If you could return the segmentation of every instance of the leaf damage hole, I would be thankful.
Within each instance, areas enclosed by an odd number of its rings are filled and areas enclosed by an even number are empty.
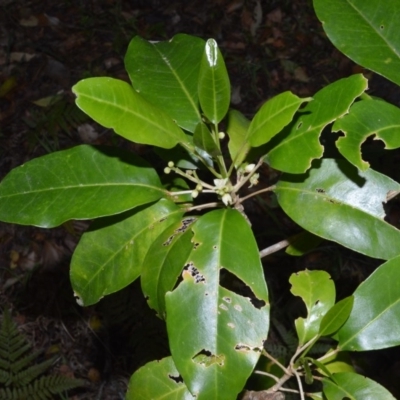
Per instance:
[[[176,383],[183,383],[183,379],[182,379],[181,375],[175,376],[169,374],[168,377]]]
[[[199,247],[200,243],[196,242],[198,243],[194,243],[193,248],[193,250],[195,250]]]
[[[225,359],[225,355],[221,354],[220,355],[216,355],[212,354],[209,350],[203,349],[192,358],[194,362],[203,366],[208,367],[214,364],[216,364],[222,367],[224,365]]]
[[[192,223],[196,221],[196,218],[194,217],[189,217],[185,219],[184,218],[181,222],[181,225],[176,229],[175,229],[173,234],[163,243],[163,246],[167,246],[170,245],[173,240],[177,235],[185,232]]]
[[[235,346],[235,350],[238,351],[248,352],[250,351],[261,352],[262,350],[262,349],[256,346],[254,347],[249,346],[245,344],[239,343],[236,345]]]
[[[257,298],[249,286],[247,285],[240,279],[235,275],[230,272],[225,268],[221,268],[220,275],[220,286],[243,297],[247,297],[255,308],[260,309],[266,305],[265,301]]]
[[[188,262],[184,267],[183,273],[183,277],[188,273],[193,277],[196,284],[199,283],[205,283],[205,281],[206,281],[204,277],[194,265],[193,262]]]
[[[302,127],[303,123],[301,120],[297,126],[297,129],[300,129]]]

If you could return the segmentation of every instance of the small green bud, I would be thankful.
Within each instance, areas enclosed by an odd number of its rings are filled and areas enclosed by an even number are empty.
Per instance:
[[[246,169],[244,169],[246,173],[249,173],[253,171],[255,167],[255,164],[249,164],[244,168]]]
[[[167,174],[168,174],[172,171],[171,170],[169,167],[165,167],[164,169],[164,173]]]
[[[196,187],[196,190],[199,192],[201,192],[203,189],[202,185],[200,184],[199,183]]]
[[[200,193],[196,190],[193,190],[191,194],[193,199],[197,197],[199,194]]]
[[[221,140],[225,138],[225,133],[223,132],[219,132],[218,135],[219,139]]]
[[[168,163],[168,167],[173,168],[174,166],[174,162],[173,161],[169,161]]]

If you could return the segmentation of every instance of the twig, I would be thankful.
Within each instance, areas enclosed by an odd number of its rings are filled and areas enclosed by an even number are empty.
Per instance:
[[[272,186],[259,190],[248,195],[242,198],[240,198],[239,202],[241,203],[248,199],[261,193],[267,192],[269,191],[273,191],[276,187],[276,185],[272,185]]]
[[[216,207],[221,206],[222,203],[218,202],[212,202],[208,203],[196,206],[190,207],[187,208],[186,211],[202,210],[203,209]]]
[[[266,257],[267,256],[282,249],[286,247],[290,244],[290,241],[285,239],[260,251],[259,254],[260,258]]]

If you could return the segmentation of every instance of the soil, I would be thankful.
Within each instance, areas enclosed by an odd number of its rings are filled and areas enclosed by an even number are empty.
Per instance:
[[[231,79],[233,106],[250,118],[266,100],[288,89],[301,97],[310,96],[329,83],[361,71],[370,79],[370,92],[400,106],[400,93],[386,80],[356,65],[336,50],[327,39],[309,1],[272,0],[267,2],[254,0],[174,1],[149,0],[124,2],[120,0],[61,1],[31,0],[0,0],[0,179],[16,167],[33,158],[84,143],[133,146],[111,132],[92,122],[75,107],[71,87],[80,79],[93,76],[108,76],[128,80],[122,61],[129,42],[136,34],[150,40],[167,40],[177,33],[185,33],[217,40],[224,56]],[[146,362],[169,354],[164,325],[146,305],[137,282],[120,292],[104,299],[96,306],[81,308],[75,302],[69,280],[69,261],[80,236],[88,227],[88,222],[78,221],[49,230],[0,223],[0,309],[10,308],[18,325],[37,349],[42,349],[46,357],[55,354],[59,356],[52,372],[84,379],[87,384],[84,388],[71,392],[69,399],[123,399],[131,373]],[[292,307],[295,313],[297,306],[279,294],[288,290],[287,278],[293,271],[323,267],[331,273],[338,285],[339,297],[348,294],[379,264],[329,243],[304,258],[295,260],[279,253],[268,258],[268,284],[278,304]],[[394,349],[389,352],[375,352],[373,358],[358,358],[353,361],[358,367],[396,393],[400,394],[400,386],[394,377],[398,376],[399,365],[393,356],[398,351]],[[297,227],[282,214],[278,227],[271,219],[259,218],[265,211],[261,202],[251,207],[250,216],[255,223],[259,245],[266,246],[283,239],[286,234],[296,232]],[[398,164],[384,163],[380,167],[399,181]],[[392,209],[391,217],[397,224],[400,215],[397,208]],[[379,373],[374,367],[379,362]],[[398,161],[398,154],[392,160]]]

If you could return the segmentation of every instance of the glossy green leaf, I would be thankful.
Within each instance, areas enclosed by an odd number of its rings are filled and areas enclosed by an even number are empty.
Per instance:
[[[350,162],[361,170],[365,170],[369,167],[369,163],[362,160],[361,147],[368,137],[375,135],[374,139],[381,139],[385,144],[385,148],[392,149],[400,147],[400,109],[390,104],[380,100],[366,100],[355,103],[351,108],[349,113],[336,121],[333,126],[332,131],[335,132],[340,131],[344,132],[345,136],[339,138],[336,143],[337,147],[342,155]]]
[[[183,211],[172,202],[163,198],[157,203],[149,207],[127,212],[117,217],[111,217],[95,221],[88,232],[84,233],[72,257],[70,275],[73,288],[80,304],[87,306],[98,302],[103,296],[117,291],[125,287],[135,280],[141,274],[143,262],[152,242],[171,224],[182,217]]]
[[[105,147],[95,147],[83,145],[71,149],[57,152],[35,159],[11,171],[0,184],[0,220],[6,222],[39,226],[48,228],[56,226],[70,219],[87,219],[116,214],[156,200],[166,195],[155,171],[151,168],[143,160],[129,152]]]
[[[204,50],[199,73],[198,92],[201,108],[208,120],[214,124],[218,124],[225,116],[228,110],[230,102],[230,83],[228,74],[223,57],[218,47],[217,42],[213,39],[209,39],[206,43]]]
[[[323,378],[323,390],[324,394],[328,400],[342,400],[345,398],[351,400],[396,400],[389,391],[374,381],[368,378],[352,372],[342,372],[334,374],[332,380],[328,378]]]
[[[177,221],[171,225],[152,243],[143,263],[141,278],[141,284],[143,293],[148,300],[149,306],[158,312],[158,316],[165,317],[165,294],[173,289],[182,271],[188,257],[193,247],[192,239],[193,233],[189,227],[197,220],[193,217],[187,217],[181,221]]]
[[[193,138],[194,145],[198,148],[200,148],[213,157],[215,157],[222,154],[211,133],[206,124],[201,121],[197,126],[194,133]]]
[[[295,320],[295,324],[300,346],[304,344],[317,335],[319,331],[321,320],[328,311],[335,303],[335,286],[328,273],[324,271],[320,271],[316,270],[312,271],[307,270],[292,274],[289,280],[292,286],[291,291],[293,295],[301,297],[305,304],[307,311],[307,318],[300,317]]]
[[[288,124],[292,121],[294,115],[298,110],[302,103],[311,101],[313,98],[300,98],[289,91],[287,91],[278,95],[267,101],[255,115],[248,130],[247,135],[251,146],[256,147],[267,143]]]
[[[180,143],[188,145],[186,135],[164,111],[151,104],[147,101],[127,83],[117,79],[101,77],[97,78],[90,78],[79,81],[72,89],[77,97],[76,104],[87,114],[98,123],[108,128],[112,128],[118,134],[127,139],[137,143],[153,145],[164,148],[171,148]]]
[[[323,147],[319,141],[319,137],[323,129],[329,124],[348,112],[349,109],[354,100],[364,92],[367,87],[367,80],[360,74],[344,78],[333,83],[320,90],[313,98],[313,100],[300,110],[297,116],[291,124],[284,128],[282,132],[271,141],[272,148],[265,157],[265,161],[273,167],[278,170],[290,173],[302,173],[309,169],[313,160],[321,157],[323,153]]]
[[[285,252],[290,255],[295,256],[300,256],[305,254],[316,248],[323,240],[322,238],[311,233],[307,231],[304,231],[289,238],[290,245],[286,248]]]
[[[229,138],[228,148],[231,158],[237,168],[241,165],[250,149],[250,146],[247,140],[247,132],[250,122],[243,114],[236,110],[230,110],[228,114],[227,123],[227,131]]]
[[[284,174],[277,185],[276,191],[278,202],[288,216],[305,229],[326,239],[334,241],[354,250],[372,257],[384,259],[391,259],[400,253],[400,231],[387,223],[384,219],[385,214],[383,205],[389,192],[399,190],[399,184],[384,175],[370,169],[364,172],[359,171],[345,160],[324,159],[315,163],[315,167],[305,174],[301,175]]]
[[[126,400],[193,400],[195,399],[188,390],[185,384],[183,383],[171,357],[167,357],[161,360],[150,362],[136,371],[132,376],[129,382],[128,390],[126,396]]]
[[[400,322],[400,256],[390,260],[382,265],[359,286],[354,293],[354,303],[352,311],[347,321],[338,333],[339,346],[341,350],[345,350],[358,351],[379,349],[396,346],[400,345],[400,332],[399,328]]]
[[[327,336],[331,335],[337,331],[345,323],[349,316],[353,307],[354,300],[354,296],[350,296],[343,299],[334,305],[326,314],[321,321],[319,333],[322,336]]]
[[[166,112],[179,126],[193,133],[196,126],[201,120],[198,101],[198,80],[200,65],[204,49],[204,41],[200,38],[183,34],[178,34],[168,41],[154,42],[147,41],[137,36],[130,42],[125,59],[125,65],[134,88],[145,98],[150,102]]]
[[[256,364],[267,336],[269,324],[269,309],[267,289],[256,243],[250,227],[245,219],[237,210],[223,209],[204,214],[193,226],[193,248],[183,269],[182,281],[175,290],[166,295],[167,325],[172,356],[177,367],[192,394],[197,395],[197,400],[214,399],[226,400],[236,398]],[[224,270],[228,271],[239,280],[240,295],[229,289],[233,277],[228,275]]]
[[[317,16],[321,20],[324,29],[332,43],[342,52],[355,62],[380,74],[400,85],[400,37],[398,33],[398,22],[400,18],[400,2],[396,0],[387,0],[383,2],[379,0],[314,0],[314,6]]]

